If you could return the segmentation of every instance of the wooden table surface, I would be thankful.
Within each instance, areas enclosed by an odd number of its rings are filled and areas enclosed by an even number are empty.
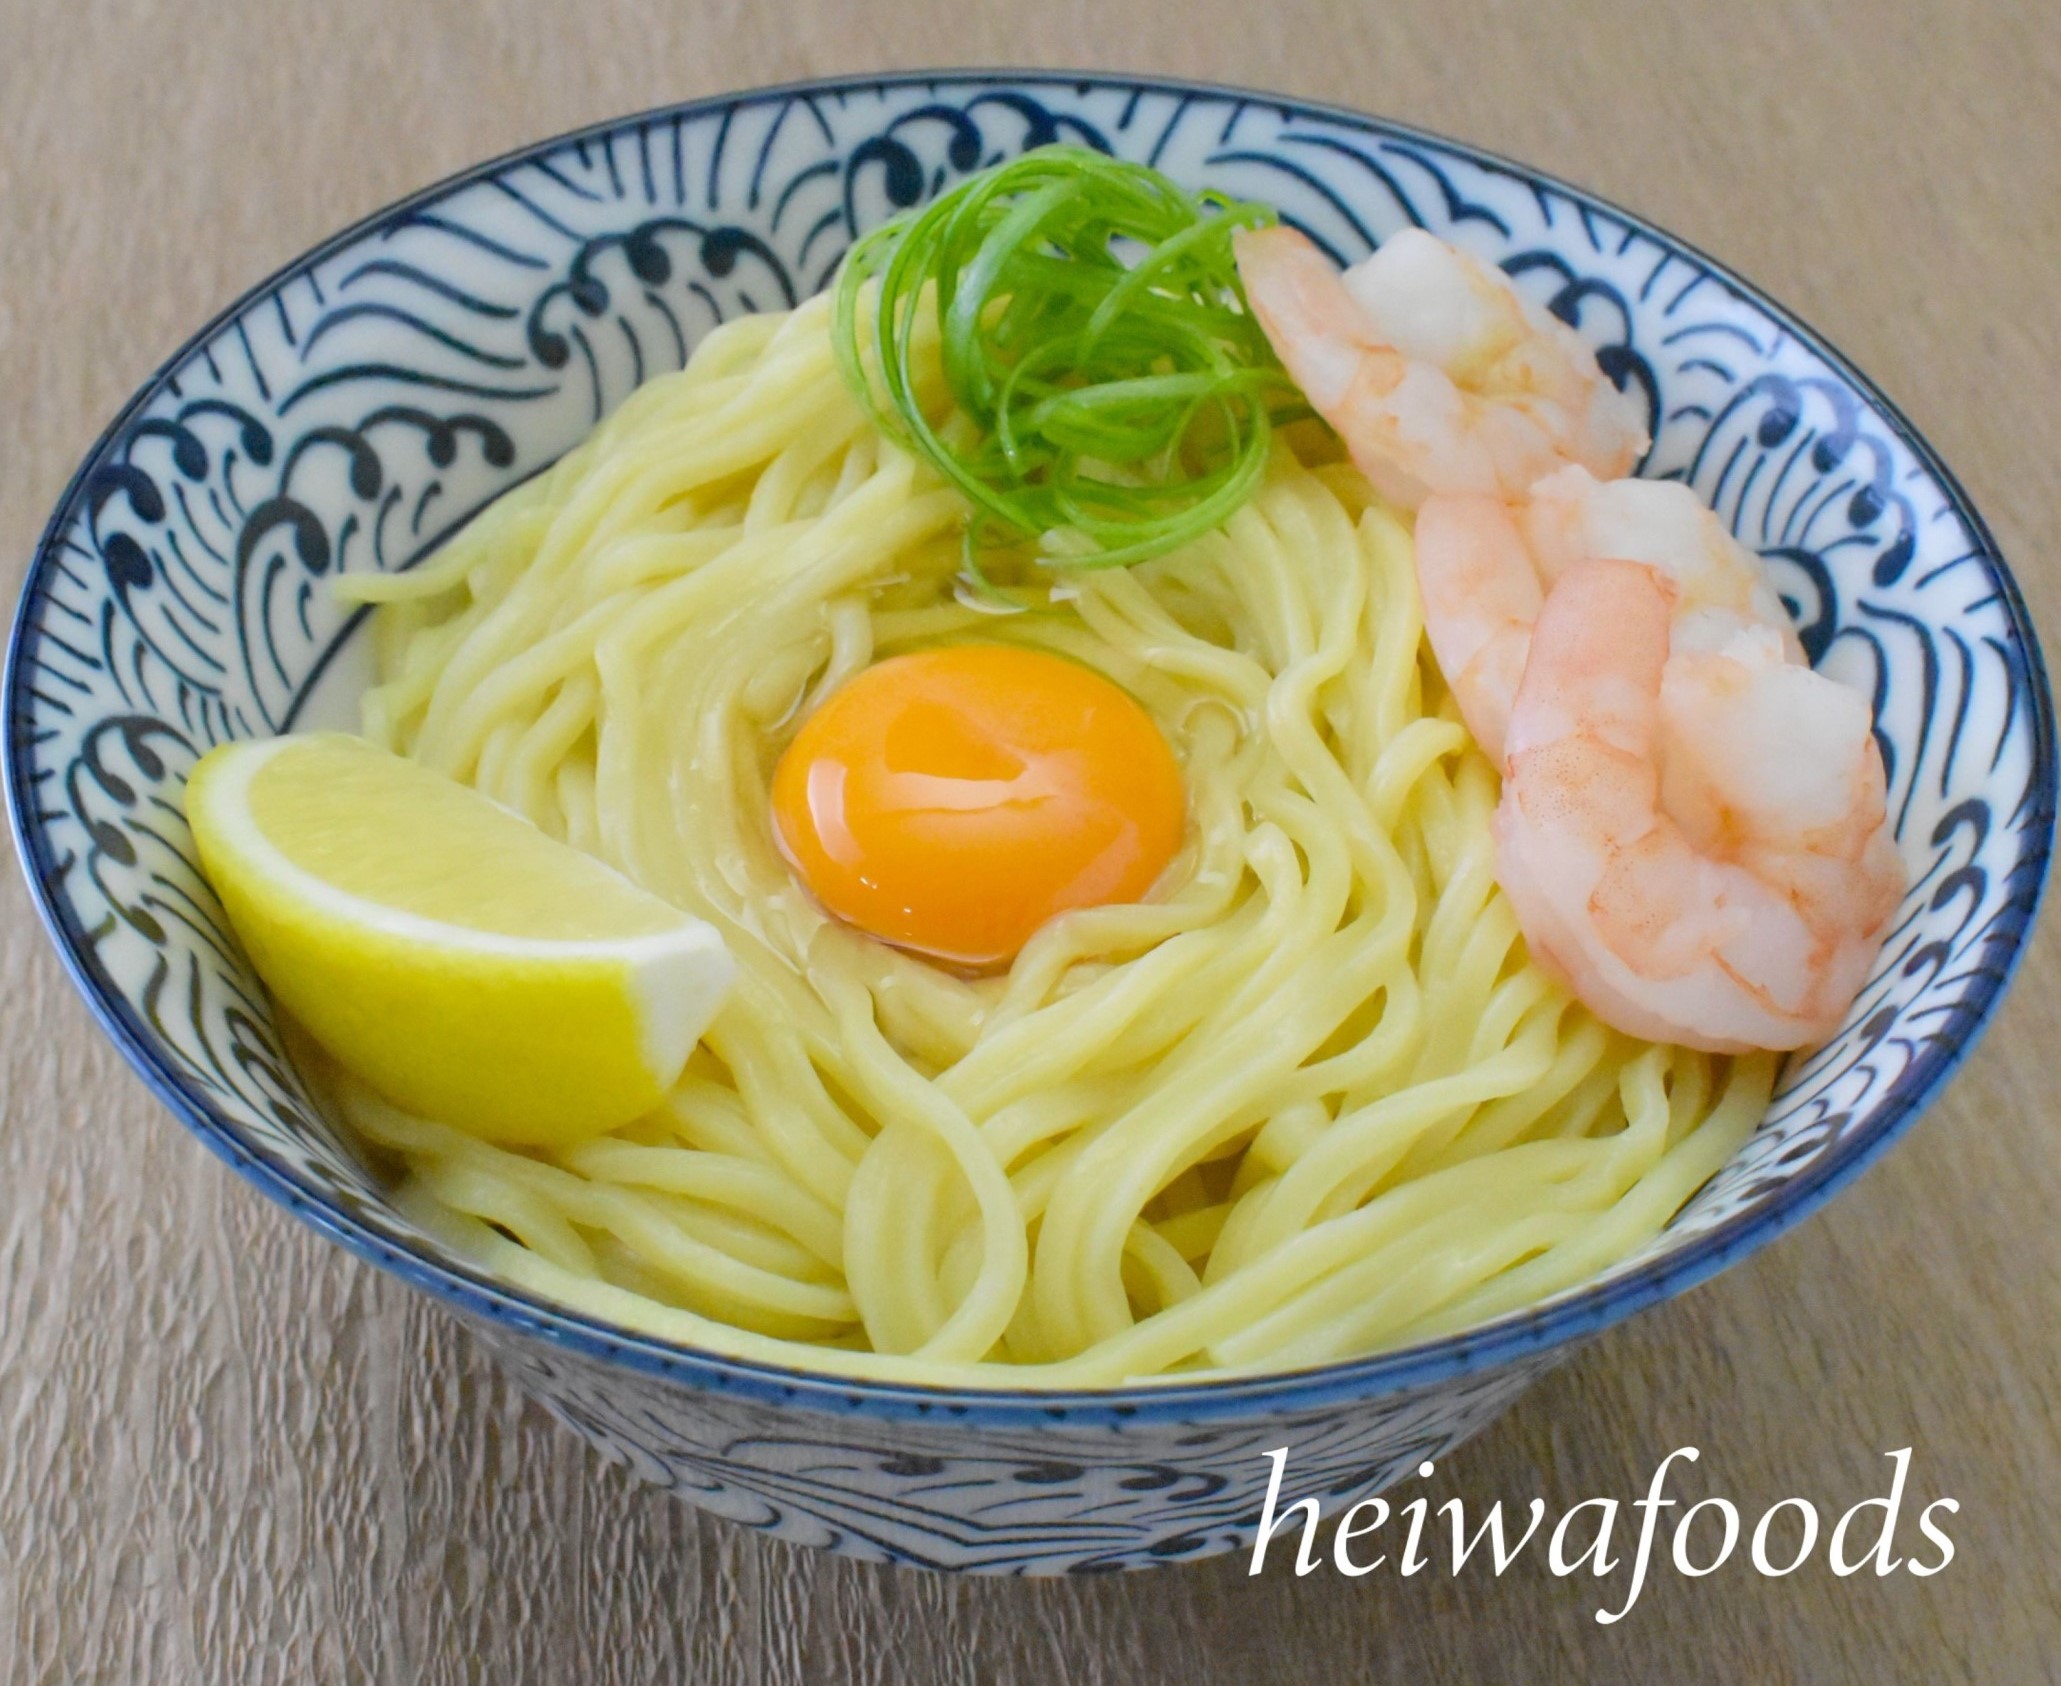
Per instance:
[[[0,897],[0,1677],[48,1682],[1295,1681],[2031,1681],[2061,1679],[2061,1188],[2052,1074],[2061,1039],[2061,940],[2051,917],[1985,1047],[1914,1136],[1823,1214],[1728,1276],[1598,1341],[1438,1474],[1436,1498],[1632,1498],[1669,1448],[1703,1449],[1684,1493],[1726,1493],[1751,1517],[1792,1493],[1836,1511],[1884,1488],[1888,1450],[1913,1448],[1912,1494],[1958,1499],[1953,1565],[1932,1579],[1832,1576],[1823,1550],[1795,1577],[1767,1581],[1738,1562],[1700,1582],[1661,1570],[1627,1621],[1599,1627],[1597,1589],[1549,1575],[1535,1552],[1507,1575],[1247,1576],[1235,1560],[1103,1582],[1004,1584],[858,1566],[770,1543],[637,1486],[528,1407],[430,1303],[318,1240],[227,1174],[153,1102],[88,1020],[9,872]],[[920,64],[1076,64],[1230,80],[1366,107],[1536,162],[1654,218],[1766,285],[1879,379],[1966,480],[2049,630],[2061,625],[2061,37],[2048,0],[1736,0],[1729,7],[1417,0],[623,0],[413,5],[406,0],[0,0],[0,570],[9,603],[44,516],[107,416],[195,324],[326,232],[467,162],[589,120],[683,97],[800,76]]]

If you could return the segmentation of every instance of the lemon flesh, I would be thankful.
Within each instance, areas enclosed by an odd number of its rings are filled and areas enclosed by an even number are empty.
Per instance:
[[[734,964],[717,931],[465,786],[348,735],[310,734],[224,745],[202,758],[189,780],[185,804],[203,866],[256,970],[282,1006],[341,1064],[405,1109],[507,1144],[562,1145],[618,1127],[654,1107],[673,1084],[734,979]]]

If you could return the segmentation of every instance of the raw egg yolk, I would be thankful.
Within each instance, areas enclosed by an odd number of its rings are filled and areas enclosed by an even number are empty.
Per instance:
[[[1150,888],[1181,844],[1185,805],[1179,769],[1166,741],[1146,712],[1122,689],[1083,665],[1039,651],[992,645],[963,645],[891,657],[861,672],[831,695],[803,726],[774,769],[771,804],[779,844],[817,902],[839,918],[887,942],[960,964],[985,967],[1008,960],[1048,920],[1067,909],[1137,900]]]

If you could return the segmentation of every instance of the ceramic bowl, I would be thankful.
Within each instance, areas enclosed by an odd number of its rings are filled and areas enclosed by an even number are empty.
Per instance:
[[[1036,1574],[1140,1566],[1249,1546],[1275,1447],[1289,1449],[1284,1495],[1346,1505],[1469,1437],[1589,1335],[1734,1263],[1811,1212],[1905,1130],[1969,1050],[2005,989],[2040,893],[2053,828],[2054,758],[2049,690],[2019,592],[1960,487],[1892,405],[1817,336],[1708,258],[1634,217],[1536,172],[1394,124],[1263,95],[1110,76],[953,74],[814,83],[660,110],[531,147],[427,190],[326,242],[247,294],[185,345],[114,418],[57,507],[22,597],[5,688],[11,824],[52,938],[104,1028],[170,1109],[239,1172],[314,1228],[445,1302],[550,1410],[608,1456],[708,1509],[795,1541],[940,1568]],[[855,232],[1018,150],[1058,138],[1148,161],[1184,181],[1272,202],[1342,261],[1415,222],[1484,254],[1597,345],[1604,369],[1649,408],[1654,444],[1640,472],[1688,481],[1771,566],[1812,658],[1872,691],[1911,888],[1875,973],[1835,1039],[1792,1065],[1760,1130],[1651,1246],[1578,1291],[1451,1339],[1302,1373],[1087,1393],[975,1392],[850,1382],[669,1346],[512,1291],[409,1227],[354,1149],[313,1109],[275,1034],[269,1007],[195,870],[179,790],[197,755],[219,740],[352,720],[367,643],[322,588],[338,572],[411,567],[484,502],[564,452],[644,377],[677,367],[711,324],[821,289]]]

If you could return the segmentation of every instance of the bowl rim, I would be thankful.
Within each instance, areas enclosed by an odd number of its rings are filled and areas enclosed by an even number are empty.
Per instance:
[[[738,1397],[890,1419],[978,1419],[992,1425],[1171,1421],[1212,1424],[1399,1393],[1554,1353],[1705,1281],[1809,1217],[1908,1130],[1981,1039],[2021,963],[2051,865],[2056,789],[2054,710],[2043,654],[2020,589],[1980,513],[1939,455],[1873,380],[1791,311],[1694,245],[1601,196],[1482,146],[1329,102],[1197,79],[1120,72],[964,67],[805,78],[687,99],[599,120],[468,165],[361,217],[249,286],[179,345],[120,408],[71,475],[33,552],[11,627],[3,678],[8,747],[0,762],[10,829],[39,916],[93,1016],[159,1101],[246,1181],[328,1238],[466,1315],[613,1366]],[[1204,1380],[1134,1382],[1106,1388],[939,1385],[856,1377],[738,1357],[642,1333],[529,1294],[472,1266],[447,1266],[378,1234],[295,1167],[254,1143],[163,1056],[99,966],[58,895],[46,840],[27,806],[32,745],[22,691],[50,570],[88,475],[187,359],[257,303],[390,219],[577,141],[641,123],[698,118],[803,96],[860,95],[951,84],[1111,90],[1231,99],[1428,144],[1618,219],[1694,264],[1784,329],[1848,383],[1933,478],[1968,532],[2020,647],[2033,745],[2030,804],[2012,877],[2032,879],[2003,909],[1996,939],[2006,952],[1974,986],[1955,1045],[1929,1044],[1885,1091],[1870,1120],[1757,1207],[1740,1212],[1645,1266],[1450,1336],[1328,1365]]]

